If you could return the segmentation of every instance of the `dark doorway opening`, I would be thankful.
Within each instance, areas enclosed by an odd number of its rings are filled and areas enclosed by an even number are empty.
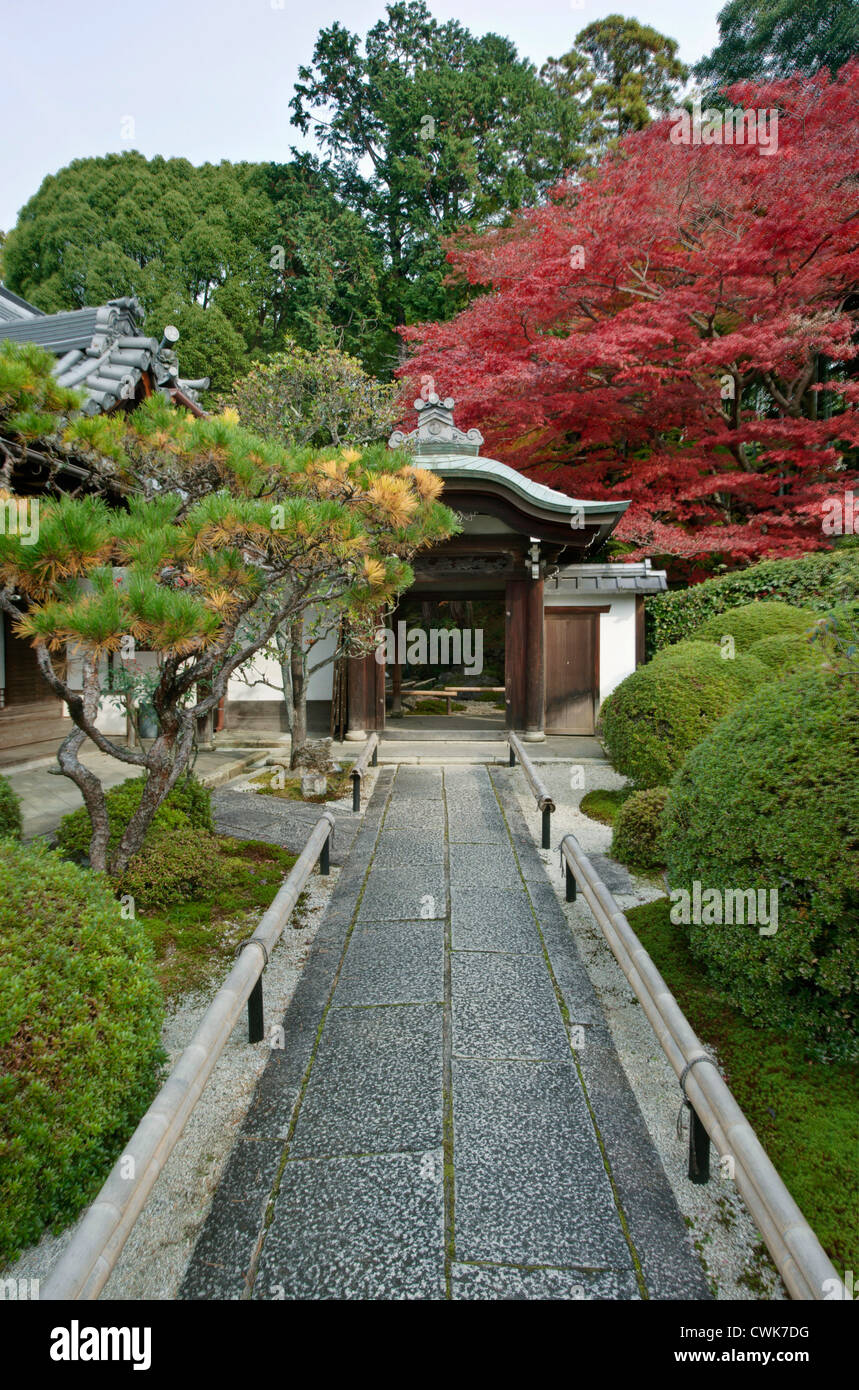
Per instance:
[[[410,591],[401,601],[389,624],[397,660],[386,665],[386,730],[419,738],[424,731],[438,734],[472,732],[476,734],[505,736],[505,607],[503,594],[465,597],[451,593],[420,594]],[[450,698],[442,693],[447,690],[458,692]]]

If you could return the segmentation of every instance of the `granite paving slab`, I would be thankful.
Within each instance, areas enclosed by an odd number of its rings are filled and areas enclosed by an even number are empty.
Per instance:
[[[489,951],[542,954],[542,944],[529,899],[523,888],[507,891],[453,888],[451,908],[451,944],[454,951]]]
[[[333,1008],[326,1021],[290,1147],[290,1158],[320,1157],[340,1153],[372,1153],[424,1150],[442,1144],[442,1006],[430,1005]]]
[[[212,792],[212,807],[216,830],[239,839],[254,839],[277,845],[291,853],[300,854],[313,827],[324,810],[333,808],[324,805],[305,804],[256,793],[223,789]],[[335,828],[330,862],[336,866],[344,864],[360,827],[361,817],[338,808],[334,808]]]
[[[570,1060],[570,1044],[543,957],[470,951],[452,953],[452,993],[453,1047],[454,1055],[489,1058],[533,1058]]]
[[[445,1292],[443,1168],[442,1152],[335,1158],[326,1161],[288,1162],[279,1188],[272,1222],[267,1232],[253,1288],[254,1299],[296,1299],[379,1300],[444,1299]]]
[[[453,1118],[457,1158],[455,1169],[456,1248],[459,1259],[522,1264],[568,1265],[632,1270],[631,1253],[619,1222],[612,1191],[574,1064],[569,1062],[480,1061],[453,1058]]]
[[[424,920],[446,917],[448,896],[442,865],[429,866],[372,867],[361,902],[358,921],[393,920]]]
[[[353,838],[301,979],[282,1022],[284,1047],[272,1051],[185,1274],[182,1298],[563,1301],[709,1298],[709,1291],[557,897],[525,823],[506,769],[383,767],[363,813],[349,828]],[[262,827],[268,806],[247,817],[244,803],[224,802],[220,812]],[[279,809],[269,833],[282,835],[289,816]]]
[[[360,925],[354,928],[333,1000],[334,1006],[444,1002],[444,923],[440,920]]]
[[[501,1264],[477,1264],[455,1263],[452,1270],[452,1297],[459,1300],[476,1301],[570,1301],[592,1299],[615,1301],[641,1299],[634,1273],[630,1271],[575,1269],[557,1269],[549,1267],[506,1266]]]

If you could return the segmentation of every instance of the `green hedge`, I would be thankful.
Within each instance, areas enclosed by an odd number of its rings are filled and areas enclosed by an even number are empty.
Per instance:
[[[214,832],[210,791],[194,777],[182,777],[158,810],[148,832],[149,836],[160,830],[187,830],[189,826],[210,833]],[[112,788],[105,794],[110,825],[109,853],[115,849],[132,816],[139,806],[144,777],[132,777]],[[67,855],[78,858],[87,858],[91,838],[91,823],[87,809],[83,807],[61,818],[56,834],[57,846]]]
[[[851,679],[807,670],[752,693],[691,753],[672,787],[663,822],[670,887],[691,892],[696,881],[704,888],[778,890],[778,926],[774,935],[760,935],[758,925],[689,925],[690,947],[712,978],[752,1021],[796,1031],[811,1048],[841,1058],[859,1054],[859,793],[859,692]]]
[[[41,845],[23,846],[0,840],[0,1265],[39,1238],[46,1226],[63,1227],[93,1198],[156,1090],[163,1058],[160,1042],[163,1002],[152,970],[150,949],[141,924],[124,918],[105,877],[81,869]]]
[[[739,651],[747,651],[752,644],[762,639],[787,633],[801,636],[809,632],[818,616],[811,610],[798,608],[780,601],[755,601],[710,617],[693,632],[691,640],[719,642],[727,635],[733,638],[735,649]]]
[[[748,694],[751,688],[771,678],[767,668],[753,657],[739,652],[732,660],[723,659],[719,646],[703,642],[683,642],[663,651],[651,662],[642,666],[621,682],[603,704],[600,715],[600,729],[615,768],[641,788],[667,785],[682,765],[686,757],[717,722]]]
[[[763,662],[776,676],[784,676],[806,667],[813,667],[822,663],[825,655],[817,643],[812,643],[802,634],[787,632],[765,637],[753,642],[748,648],[748,654]]]
[[[662,842],[661,824],[669,789],[665,787],[654,787],[634,793],[620,805],[615,818],[611,851],[612,857],[634,869],[651,870],[663,867],[665,862],[665,854]]]
[[[14,839],[20,839],[22,831],[22,821],[19,798],[6,778],[0,777],[0,837],[10,837]]]
[[[818,613],[825,612],[847,594],[859,596],[859,548],[847,547],[833,551],[812,553],[793,559],[765,561],[743,570],[682,589],[649,597],[645,603],[647,655],[688,637],[707,617],[758,599],[779,599],[798,607],[807,607]]]

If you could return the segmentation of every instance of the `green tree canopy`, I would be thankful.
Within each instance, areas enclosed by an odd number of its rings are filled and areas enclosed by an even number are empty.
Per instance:
[[[677,58],[677,42],[650,27],[618,15],[611,15],[589,25],[578,34],[573,48],[559,59],[550,58],[541,70],[541,78],[558,95],[580,106],[584,132],[590,147],[602,148],[610,141],[647,126],[655,114],[666,113],[675,104],[680,85],[688,75],[688,70]]]
[[[379,382],[365,372],[358,360],[334,348],[321,348],[314,353],[294,344],[265,363],[257,363],[244,378],[237,380],[223,404],[234,409],[243,425],[263,437],[287,447],[362,446],[387,439],[397,422],[400,387]]]
[[[147,312],[146,331],[159,337],[166,321],[174,321],[183,333],[181,365],[184,375],[210,375],[214,389],[226,389],[254,356],[270,352],[292,338],[312,349],[324,343],[377,354],[380,311],[374,248],[358,216],[337,200],[329,178],[303,158],[289,165],[218,164],[196,167],[183,159],[146,158],[136,151],[78,160],[46,180],[24,208],[3,249],[3,274],[9,287],[49,313],[136,293]]]
[[[442,480],[382,448],[290,451],[258,437],[227,416],[192,417],[156,393],[133,414],[85,418],[73,413],[80,396],[59,388],[51,374],[54,359],[35,345],[0,345],[0,450],[11,470],[37,450],[44,460],[76,458],[96,492],[124,490],[125,507],[109,506],[102,495],[41,497],[36,536],[0,533],[0,603],[18,635],[31,641],[41,673],[54,693],[67,703],[73,726],[57,753],[60,770],[79,786],[92,821],[91,864],[119,874],[140,846],[153,816],[189,764],[198,718],[210,712],[225,693],[230,676],[264,647],[280,627],[301,622],[308,611],[333,606],[359,626],[412,581],[409,557],[458,529],[454,515],[438,501]],[[151,700],[158,722],[158,736],[142,751],[116,742],[99,729],[96,720],[101,693],[100,657],[117,652],[123,662],[129,639],[158,657]],[[147,774],[139,805],[109,860],[109,821],[102,782],[77,756],[88,737],[100,750]],[[80,659],[81,685],[74,685],[68,648]]]
[[[532,63],[520,58],[512,42],[493,33],[477,38],[455,20],[440,25],[421,0],[405,0],[387,6],[386,16],[362,40],[337,22],[319,33],[311,66],[301,67],[292,106],[295,126],[313,134],[325,151],[345,200],[365,215],[384,255],[383,300],[389,320],[396,325],[449,314],[458,294],[443,284],[444,254],[438,237],[466,224],[477,225],[532,201],[564,171],[561,105],[555,92],[540,82]]]
[[[720,40],[714,52],[696,65],[695,74],[713,90],[742,80],[777,79],[799,73],[809,74],[824,66],[829,68],[833,76],[849,58],[859,53],[859,4],[854,0],[729,0],[718,16]]]

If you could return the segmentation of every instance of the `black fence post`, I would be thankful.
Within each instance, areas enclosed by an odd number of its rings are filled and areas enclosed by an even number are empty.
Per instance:
[[[689,1148],[688,1161],[688,1177],[695,1184],[704,1185],[710,1180],[710,1138],[694,1108],[690,1104]]]
[[[545,807],[542,813],[542,848],[545,850],[550,848],[551,840],[551,808]]]
[[[330,829],[322,847],[320,855],[320,875],[330,875]]]
[[[360,811],[361,781],[359,776],[353,774],[352,780],[353,782],[353,791],[352,808],[354,814]]]
[[[515,752],[512,746],[510,746],[509,753],[509,761],[508,765],[511,767],[516,765],[516,757]]]
[[[262,976],[261,974],[255,984],[248,999],[248,1039],[250,1043],[256,1043],[262,1041],[264,1036],[264,1022]]]
[[[572,902],[576,901],[577,895],[577,887],[575,877],[570,867],[569,862],[565,860],[566,882],[566,902]]]

